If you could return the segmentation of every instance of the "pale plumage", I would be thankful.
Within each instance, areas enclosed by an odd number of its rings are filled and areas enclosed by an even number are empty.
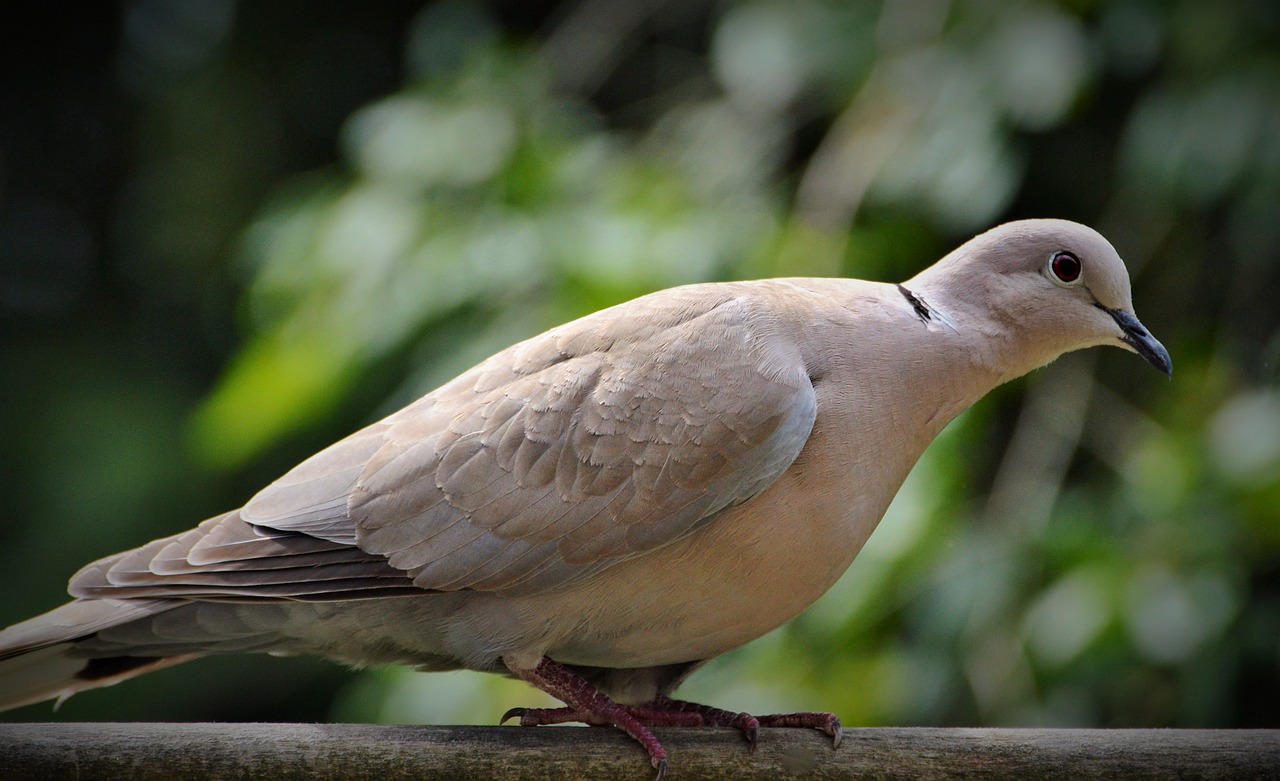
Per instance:
[[[988,231],[902,286],[848,280],[800,279],[696,285],[659,292],[553,329],[488,359],[404,409],[315,455],[235,510],[190,531],[90,564],[71,580],[77,601],[0,633],[0,707],[65,695],[199,654],[249,650],[322,654],[355,663],[399,661],[430,669],[468,668],[516,674],[566,700],[569,710],[523,713],[526,724],[579,717],[616,724],[641,740],[657,765],[664,756],[644,725],[690,722],[751,727],[708,709],[675,708],[665,696],[696,666],[783,623],[817,599],[851,563],[922,450],[946,423],[993,387],[1077,348],[1109,343],[1127,346],[1168,372],[1168,355],[1133,317],[1127,273],[1109,243],[1088,228],[1061,221],[1026,221]],[[593,687],[645,709],[584,710],[579,686]],[[839,733],[833,718],[795,722]]]

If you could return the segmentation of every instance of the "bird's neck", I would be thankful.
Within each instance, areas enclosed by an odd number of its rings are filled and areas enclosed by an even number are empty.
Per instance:
[[[928,444],[951,420],[996,387],[1022,371],[1002,360],[998,350],[988,349],[989,329],[979,329],[969,311],[925,288],[919,291],[921,300],[914,301],[895,285],[850,285],[851,296],[839,312],[828,317],[838,325],[809,342],[825,373],[815,384],[824,423],[852,442],[895,441],[904,445],[891,456],[859,448],[849,450],[850,457],[860,461],[847,467],[884,473],[885,484],[895,488]]]
[[[969,274],[967,269],[940,263],[902,284],[904,288],[911,291],[941,314],[949,328],[936,330],[931,339],[935,353],[945,351],[939,366],[941,371],[963,377],[979,390],[969,404],[1003,383],[1021,376],[1052,361],[1071,345],[1060,332],[1029,330],[1029,312],[1017,306],[1018,300],[984,286],[983,280],[990,280],[990,275]]]

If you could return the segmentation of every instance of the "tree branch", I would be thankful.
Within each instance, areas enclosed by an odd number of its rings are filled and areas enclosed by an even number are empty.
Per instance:
[[[281,724],[34,723],[0,725],[0,777],[7,781],[125,779],[140,781],[195,781],[232,778],[312,781],[424,779],[651,779],[653,774],[641,749],[622,734],[609,729]],[[729,729],[666,729],[656,731],[671,755],[668,779],[878,779],[958,777],[1064,779],[1138,779],[1177,777],[1181,779],[1280,778],[1280,730],[891,729],[849,729],[838,751],[817,731],[764,729],[757,752],[749,755],[741,735]]]

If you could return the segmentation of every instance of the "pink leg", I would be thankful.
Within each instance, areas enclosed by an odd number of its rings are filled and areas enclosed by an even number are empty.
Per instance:
[[[572,719],[589,723],[607,723],[619,728],[640,743],[647,752],[660,780],[664,776],[667,762],[666,752],[652,732],[626,708],[614,702],[584,679],[558,663],[544,657],[534,669],[518,669],[507,665],[515,675],[567,704],[568,709],[539,709],[549,712],[541,714],[558,718],[568,716],[563,711],[574,710],[573,715],[588,717]],[[531,713],[527,710],[519,714],[508,712],[507,716],[520,715],[522,725]]]
[[[576,722],[596,726],[613,726],[622,730],[639,742],[647,751],[660,780],[666,771],[666,751],[648,728],[664,726],[707,726],[730,727],[741,730],[748,742],[750,751],[755,751],[761,727],[815,728],[832,737],[835,748],[840,745],[843,734],[842,724],[833,713],[803,712],[755,717],[746,713],[736,713],[700,704],[659,696],[653,702],[637,706],[616,703],[577,674],[546,657],[534,668],[522,670],[509,667],[515,675],[566,703],[566,708],[513,708],[503,715],[500,723],[517,716],[522,727]]]

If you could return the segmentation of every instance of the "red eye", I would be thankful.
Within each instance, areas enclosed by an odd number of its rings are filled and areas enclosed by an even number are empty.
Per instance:
[[[1079,279],[1082,268],[1079,258],[1068,252],[1058,252],[1050,259],[1050,268],[1057,279],[1064,283],[1074,283]]]

